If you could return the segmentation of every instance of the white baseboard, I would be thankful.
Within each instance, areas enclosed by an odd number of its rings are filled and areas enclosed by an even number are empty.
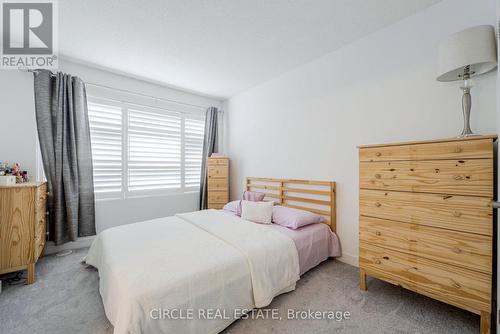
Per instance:
[[[337,258],[336,259],[341,262],[357,267],[359,267],[359,262],[358,257],[350,254],[343,253],[341,257]]]
[[[45,254],[47,255],[57,253],[61,251],[69,250],[73,250],[88,247],[90,247],[91,244],[95,237],[96,236],[88,236],[90,237],[86,237],[78,238],[76,241],[70,242],[57,246],[51,241],[47,242],[45,248]]]

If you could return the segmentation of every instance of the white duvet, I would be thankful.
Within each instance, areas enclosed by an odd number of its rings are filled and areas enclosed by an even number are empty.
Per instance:
[[[98,269],[100,278],[100,291],[107,317],[114,326],[114,333],[218,333],[239,317],[242,310],[267,306],[277,294],[293,290],[299,277],[299,267],[297,250],[292,240],[283,234],[268,228],[216,210],[206,210],[117,227],[103,231],[95,238],[85,261]]]

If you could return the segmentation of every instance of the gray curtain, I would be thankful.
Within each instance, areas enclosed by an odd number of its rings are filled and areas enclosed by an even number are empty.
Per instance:
[[[200,210],[208,209],[207,187],[208,181],[207,158],[211,156],[212,153],[218,153],[218,109],[215,107],[209,107],[206,112],[205,127],[205,131],[203,149],[201,170],[200,191]]]
[[[81,79],[62,73],[53,74],[45,70],[37,70],[34,74],[35,105],[37,125],[44,169],[48,184],[49,239],[54,241],[56,245],[76,240],[76,238],[95,234],[95,220],[93,172],[86,92],[85,86]]]

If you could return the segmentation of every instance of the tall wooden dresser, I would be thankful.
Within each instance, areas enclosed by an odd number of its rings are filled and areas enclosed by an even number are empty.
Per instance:
[[[208,160],[208,209],[222,209],[225,204],[229,201],[229,159],[226,157],[209,157]]]
[[[491,203],[494,197],[494,142],[497,136],[478,136],[476,137],[364,146],[359,147],[359,239],[360,289],[366,289],[366,274],[470,311],[481,315],[481,333],[490,333],[492,286],[493,214]]]
[[[28,274],[27,279],[28,284],[34,283],[35,277],[35,264],[42,253],[44,249],[46,237],[46,224],[47,212],[46,208],[47,186],[45,182],[43,183],[24,183],[11,186],[0,186],[0,274],[23,270],[27,270]]]

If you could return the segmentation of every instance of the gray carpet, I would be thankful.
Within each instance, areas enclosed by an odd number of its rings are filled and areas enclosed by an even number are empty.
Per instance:
[[[332,320],[272,320],[252,319],[238,320],[223,332],[232,334],[245,333],[447,333],[479,333],[479,317],[473,314],[375,279],[368,279],[368,292],[363,292],[358,289],[358,273],[357,268],[330,259],[304,275],[293,292],[277,297],[268,308],[277,308],[283,319],[287,314],[287,309],[306,310],[327,310],[348,311],[351,315],[350,319],[339,322]],[[3,291],[0,295],[0,333],[5,334],[44,333],[69,333],[73,334],[86,333],[112,333],[112,326],[105,317],[102,303],[98,290],[98,275],[95,269],[86,267],[79,262],[86,253],[87,249],[81,249],[66,257],[47,256],[41,259],[37,266],[37,281],[32,286],[3,284]]]

